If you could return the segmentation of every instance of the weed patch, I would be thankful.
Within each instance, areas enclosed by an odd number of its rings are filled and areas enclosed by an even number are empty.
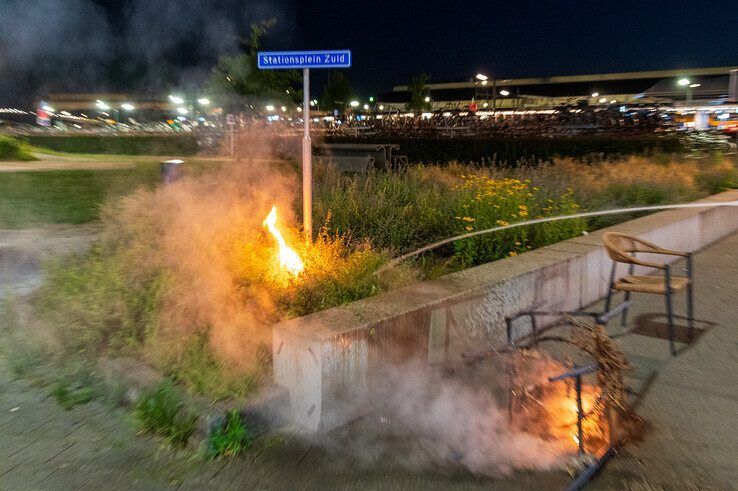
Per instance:
[[[244,423],[238,411],[234,409],[227,413],[223,424],[216,428],[210,435],[207,441],[207,448],[206,453],[207,457],[212,459],[222,457],[234,457],[251,448],[254,439],[251,433]]]
[[[134,414],[143,431],[149,432],[163,437],[171,446],[184,446],[195,429],[197,416],[192,414],[186,407],[181,394],[170,380],[166,380],[151,392],[144,394],[135,406]]]

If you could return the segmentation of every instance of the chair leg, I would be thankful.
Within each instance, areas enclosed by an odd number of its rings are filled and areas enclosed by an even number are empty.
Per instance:
[[[670,269],[667,264],[665,271],[666,289],[666,309],[668,324],[670,351],[672,356],[676,356],[675,339],[675,330],[673,313],[672,296],[670,277]]]
[[[614,286],[616,269],[617,263],[613,262],[611,270],[609,285],[608,293],[606,299],[604,310],[604,314],[605,313],[609,312],[611,306],[613,293],[614,293]]]
[[[627,307],[623,310],[621,318],[621,327],[625,327],[627,323],[627,318],[629,307]],[[625,292],[625,297],[624,302],[628,302],[630,299],[631,294],[630,290]]]
[[[626,307],[623,311],[621,319],[621,327],[625,327],[627,322],[627,318],[629,307]],[[625,297],[624,302],[626,302],[627,303],[630,299],[631,294],[630,290],[625,292]],[[630,264],[629,269],[629,273],[631,276],[634,272],[634,264]]]
[[[691,342],[694,336],[694,310],[693,279],[692,260],[692,256],[690,253],[687,257],[687,274],[689,281],[687,292],[688,336],[688,340]]]

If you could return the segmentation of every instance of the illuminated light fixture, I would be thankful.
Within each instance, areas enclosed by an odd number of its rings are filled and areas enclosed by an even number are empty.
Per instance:
[[[484,104],[483,102],[483,106],[484,108],[488,107],[488,103],[486,101]]]
[[[208,105],[210,104],[210,100],[207,98],[200,98],[196,101],[200,104],[203,105]]]
[[[182,104],[184,103],[184,99],[182,97],[173,95],[169,95],[169,100],[175,104]]]
[[[604,98],[600,98],[598,102],[601,103],[606,103],[607,101],[607,99],[603,97]]]
[[[500,93],[500,95],[505,96],[509,96],[510,94],[510,92],[506,90],[501,90]]]
[[[430,97],[428,96],[427,95],[424,99],[425,102],[430,102]]]
[[[177,110],[177,111],[180,115],[184,115],[188,113],[188,111],[186,108],[182,107],[178,107]]]
[[[282,112],[286,112],[287,110],[286,106],[281,106],[281,108],[280,108]]]
[[[617,103],[617,100],[614,99],[609,101],[611,102],[609,103],[613,104]]]
[[[134,105],[133,105],[130,103],[123,103],[121,106],[122,109],[129,111],[131,111],[135,109]]]
[[[441,115],[444,117],[449,117],[453,114],[450,112],[445,112]]]
[[[687,86],[691,84],[690,80],[686,78],[682,78],[677,81],[677,84],[681,86]]]
[[[298,106],[297,109],[298,112],[302,112],[302,108]]]
[[[67,111],[61,111],[61,115],[66,116],[73,116]]]
[[[590,95],[592,96],[590,97],[595,98],[599,96],[599,93],[597,92],[595,92]]]
[[[52,107],[48,105],[44,105],[42,108],[44,111],[52,113],[55,112],[55,109]]]
[[[106,110],[110,109],[110,105],[109,107],[107,104],[100,100],[97,100],[95,106],[96,104],[96,107],[102,110]]]
[[[693,83],[689,85],[689,88],[694,88],[699,87],[702,85],[699,83]]]
[[[488,79],[488,77],[486,75],[479,73],[476,75],[476,79],[482,81],[487,81]]]
[[[265,107],[267,111],[271,111],[270,112],[275,110],[275,106],[271,105],[266,105]]]
[[[380,105],[379,108],[380,111],[384,110],[384,106],[382,105]]]
[[[309,103],[311,107],[314,107],[316,103],[315,102],[314,100],[311,100]]]
[[[372,103],[375,101],[374,97],[369,97],[369,102]]]
[[[359,102],[355,100],[353,101],[351,101],[350,104],[351,107],[357,107],[359,106]]]
[[[364,104],[363,108],[365,109],[363,110],[368,110],[370,106],[368,104]]]

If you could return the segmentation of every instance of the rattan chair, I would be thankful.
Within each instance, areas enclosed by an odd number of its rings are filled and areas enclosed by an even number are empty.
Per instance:
[[[632,292],[664,295],[666,300],[666,311],[668,322],[670,349],[672,355],[676,355],[675,342],[675,330],[672,298],[674,293],[686,290],[687,297],[688,339],[692,340],[694,327],[693,294],[693,278],[692,253],[668,250],[636,237],[614,232],[606,232],[603,237],[603,242],[609,256],[613,260],[608,293],[605,306],[605,312],[609,312],[614,292],[619,291],[625,292],[625,302],[629,302]],[[650,262],[635,257],[637,253],[659,254],[686,257],[686,277],[673,276],[670,264]],[[663,276],[633,275],[635,266],[658,269],[663,271]],[[616,270],[618,263],[629,264],[628,274],[622,278],[616,280]],[[621,325],[625,326],[627,318],[628,306],[622,311]]]

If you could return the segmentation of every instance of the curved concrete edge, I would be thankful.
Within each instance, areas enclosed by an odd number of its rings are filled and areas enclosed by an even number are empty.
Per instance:
[[[505,317],[538,303],[551,310],[571,310],[585,307],[605,296],[612,264],[602,245],[602,234],[607,230],[631,234],[673,249],[695,251],[738,229],[738,207],[726,207],[671,210],[657,213],[512,257],[479,266],[307,316],[286,321],[273,326],[273,365],[275,382],[288,390],[294,423],[309,432],[327,431],[356,418],[367,404],[364,396],[387,364],[397,365],[412,360],[421,360],[429,364],[450,363],[460,359],[462,352],[501,344],[505,337]],[[738,189],[699,200],[707,202],[738,200]],[[624,266],[617,276],[625,274]]]

